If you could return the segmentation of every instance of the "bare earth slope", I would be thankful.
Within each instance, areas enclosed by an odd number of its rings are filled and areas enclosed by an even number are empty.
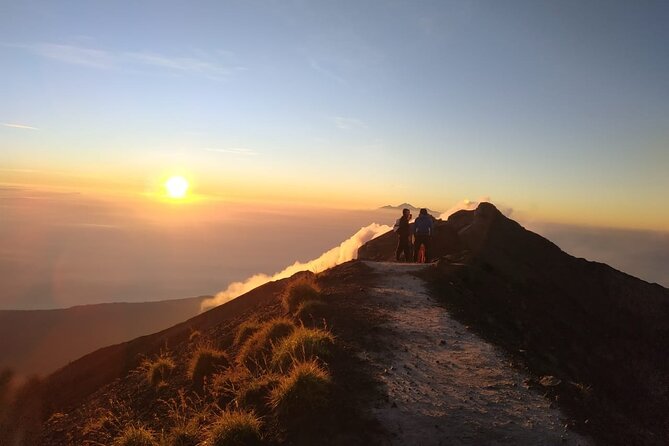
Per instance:
[[[584,438],[564,428],[564,416],[539,394],[525,385],[528,377],[510,366],[509,361],[500,351],[473,333],[466,327],[449,316],[448,312],[427,293],[425,282],[411,273],[427,268],[421,265],[368,262],[376,274],[369,292],[367,305],[376,305],[385,321],[374,334],[374,344],[382,348],[362,355],[382,380],[387,400],[380,402],[373,412],[390,434],[387,445],[494,445],[589,444]]]

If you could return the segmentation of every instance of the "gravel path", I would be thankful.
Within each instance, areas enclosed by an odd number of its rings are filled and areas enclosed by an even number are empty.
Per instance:
[[[376,271],[377,278],[368,293],[371,304],[389,320],[375,332],[375,345],[381,345],[380,351],[366,352],[362,355],[376,370],[386,389],[387,399],[378,402],[374,414],[390,434],[387,444],[392,445],[586,445],[591,444],[576,433],[565,430],[562,412],[549,406],[549,401],[524,385],[525,376],[512,367],[501,352],[471,332],[463,325],[453,319],[426,291],[424,282],[411,273],[427,266],[378,262],[365,262]]]

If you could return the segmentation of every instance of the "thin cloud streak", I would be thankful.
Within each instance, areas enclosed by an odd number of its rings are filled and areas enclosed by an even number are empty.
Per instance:
[[[7,123],[3,122],[2,125],[6,127],[21,129],[34,130],[39,130],[39,128],[23,124],[13,123]]]
[[[209,53],[202,50],[195,51],[198,57],[173,56],[147,52],[132,52],[114,51],[61,44],[39,43],[37,44],[4,44],[6,46],[24,49],[39,56],[70,64],[91,67],[100,69],[135,70],[142,68],[155,68],[174,73],[186,74],[200,76],[214,80],[225,80],[235,73],[246,69],[238,64],[228,63],[220,59],[230,59],[230,52],[220,52]]]

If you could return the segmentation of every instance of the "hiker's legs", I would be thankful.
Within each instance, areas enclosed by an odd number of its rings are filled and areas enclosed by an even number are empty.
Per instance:
[[[421,244],[422,242],[421,237],[417,234],[415,238],[413,258],[414,262],[417,262]]]
[[[410,261],[410,244],[407,238],[399,238],[398,243],[398,245],[396,251],[396,261],[399,262],[401,253],[403,252],[405,256],[405,261]]]
[[[431,236],[426,236],[423,242],[425,247],[425,263],[429,263],[430,261],[430,250],[431,240]]]
[[[411,244],[409,240],[407,240],[404,251],[405,253],[405,260],[406,262],[410,262],[412,257],[411,253],[412,249]]]

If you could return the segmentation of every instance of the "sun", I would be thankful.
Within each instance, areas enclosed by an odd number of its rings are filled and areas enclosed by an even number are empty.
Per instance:
[[[184,177],[180,176],[172,176],[165,182],[165,186],[167,194],[170,198],[179,199],[185,197],[189,187],[189,183]]]

